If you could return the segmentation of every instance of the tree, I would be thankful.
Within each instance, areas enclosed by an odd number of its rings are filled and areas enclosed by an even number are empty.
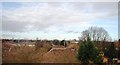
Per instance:
[[[67,47],[67,43],[65,42],[64,46]]]
[[[117,51],[115,46],[114,43],[111,43],[111,44],[105,52],[105,54],[108,58],[113,59],[113,58],[117,58]]]
[[[86,40],[88,36],[89,36],[90,39],[94,41],[107,41],[111,39],[111,38],[106,30],[101,27],[91,27],[86,30],[82,32],[82,37],[81,35],[80,39],[85,40]],[[88,35],[88,34],[89,34],[89,35]]]
[[[60,43],[60,41],[56,39],[54,40],[53,41],[54,46],[55,45],[59,45]]]
[[[39,41],[37,37],[36,39],[35,46],[35,50],[37,50],[41,48],[42,46],[43,48],[43,44],[44,45],[40,39]]]
[[[63,45],[64,47],[65,40],[62,40],[60,43],[60,45]]]
[[[90,62],[88,61],[93,61],[91,62],[96,63],[100,64],[101,62],[101,58],[99,57],[99,53],[97,48],[95,47],[93,42],[91,41],[89,37],[88,36],[87,40],[86,40],[82,42],[78,51],[77,57],[79,61],[80,60],[84,65],[86,65]]]
[[[66,47],[67,45],[65,40],[62,40],[60,43],[60,45],[62,45]]]

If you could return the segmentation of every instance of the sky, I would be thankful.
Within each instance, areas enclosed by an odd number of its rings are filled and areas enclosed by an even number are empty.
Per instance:
[[[78,39],[79,36],[81,36],[81,32],[87,29],[92,26],[103,27],[109,34],[112,38],[113,40],[117,40],[118,38],[118,3],[112,2],[3,2],[2,5],[2,38],[15,38],[32,39],[36,39],[37,37],[40,39]],[[1,13],[1,9],[0,11]]]
[[[3,2],[119,2],[119,0],[0,0]]]

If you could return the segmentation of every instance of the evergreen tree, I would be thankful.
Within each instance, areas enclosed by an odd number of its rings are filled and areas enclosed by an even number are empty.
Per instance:
[[[78,58],[77,56],[78,60],[82,61],[83,64],[86,65],[90,62],[88,61],[93,61],[91,62],[100,64],[101,60],[101,57],[100,59],[99,54],[97,48],[95,48],[94,43],[89,39],[91,38],[86,38],[88,39],[82,42],[78,51]]]
[[[62,45],[66,47],[67,45],[65,40],[62,40],[60,43],[60,45]]]
[[[60,43],[60,45],[63,45],[64,46],[65,39],[64,41],[63,39]]]

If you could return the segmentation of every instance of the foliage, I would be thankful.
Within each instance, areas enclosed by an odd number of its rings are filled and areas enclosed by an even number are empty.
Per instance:
[[[64,46],[67,47],[67,44],[66,41]]]
[[[99,54],[98,50],[94,45],[94,44],[90,39],[88,36],[87,40],[83,41],[80,45],[80,47],[78,51],[78,57],[77,55],[78,60],[82,61],[83,64],[87,64],[91,62],[90,61],[94,63],[100,63],[101,61],[100,62],[101,58],[100,59]]]
[[[117,51],[115,46],[112,42],[111,44],[105,52],[105,54],[108,58],[112,59],[117,57]]]
[[[60,43],[60,41],[56,39],[54,40],[53,41],[54,46],[55,45],[59,45]]]
[[[63,45],[64,46],[65,39],[64,41],[63,39],[60,43],[60,45]]]
[[[62,40],[60,43],[60,45],[62,45],[66,47],[67,45],[65,40]]]

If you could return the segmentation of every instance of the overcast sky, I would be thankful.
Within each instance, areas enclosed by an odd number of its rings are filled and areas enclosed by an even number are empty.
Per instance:
[[[102,27],[106,30],[108,31],[113,40],[117,40],[118,38],[118,3],[106,2],[107,3],[102,2],[100,3],[96,2],[92,3],[82,3],[78,2],[78,3],[73,2],[69,3],[64,2],[60,3],[56,2],[47,3],[33,2],[6,2],[2,3],[2,37],[5,38],[21,38],[34,39],[37,37],[41,39],[78,39],[78,38],[81,34],[82,31],[89,28],[91,26],[95,26]]]

